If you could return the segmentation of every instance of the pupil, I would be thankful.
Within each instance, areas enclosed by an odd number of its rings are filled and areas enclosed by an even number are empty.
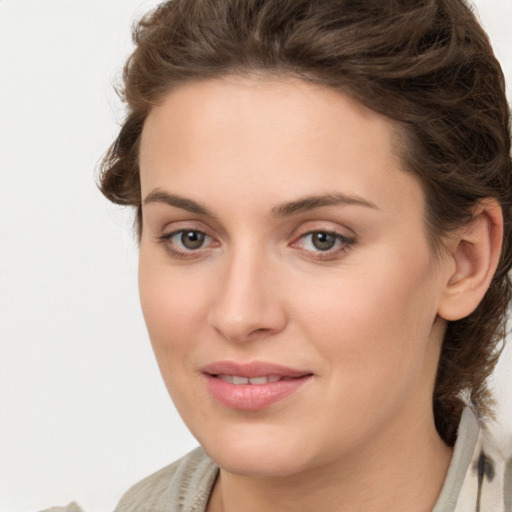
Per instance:
[[[184,247],[188,249],[197,249],[201,247],[204,242],[205,234],[197,231],[189,231],[183,233],[181,237],[181,241]]]
[[[313,234],[312,241],[316,249],[324,251],[331,249],[334,245],[336,241],[335,236],[329,233],[318,232]]]

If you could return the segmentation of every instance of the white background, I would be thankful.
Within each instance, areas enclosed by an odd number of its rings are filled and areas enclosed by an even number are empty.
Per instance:
[[[136,245],[132,237],[130,212],[108,204],[95,187],[95,168],[103,152],[114,139],[123,110],[111,87],[130,49],[130,23],[157,2],[146,0],[0,0],[0,363],[0,512],[29,512],[75,500],[88,512],[112,511],[120,496],[131,484],[188,451],[196,443],[180,421],[161,382],[139,309],[136,278]],[[507,75],[512,86],[512,0],[480,0],[475,2]],[[512,400],[507,398],[506,388],[512,389],[512,352],[509,347],[497,372],[495,386],[499,399],[501,425],[495,426],[495,435],[501,438],[506,450],[512,455]]]

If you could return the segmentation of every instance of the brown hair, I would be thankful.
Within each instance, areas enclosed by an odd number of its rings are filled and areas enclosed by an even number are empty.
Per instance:
[[[462,407],[461,393],[467,391],[471,403],[481,415],[489,414],[492,401],[485,383],[500,354],[500,344],[505,335],[505,321],[511,294],[511,282],[507,273],[512,265],[512,165],[510,157],[510,128],[503,73],[494,55],[488,38],[464,0],[239,0],[172,0],[162,4],[140,21],[134,30],[135,49],[125,66],[123,95],[128,108],[128,114],[117,139],[103,160],[100,187],[105,196],[115,203],[136,206],[139,236],[142,218],[138,161],[138,146],[144,121],[150,110],[174,87],[187,81],[250,73],[277,74],[296,77],[348,93],[368,107],[397,121],[405,138],[401,156],[408,170],[418,175],[423,182],[428,204],[427,223],[432,240],[436,242],[450,230],[468,221],[479,200],[488,197],[496,198],[502,207],[505,225],[504,242],[499,266],[485,297],[475,311],[464,319],[449,323],[443,344],[434,392],[433,405],[436,427],[446,442],[453,444]]]

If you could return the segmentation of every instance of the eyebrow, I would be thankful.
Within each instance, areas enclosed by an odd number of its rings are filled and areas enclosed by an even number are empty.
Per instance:
[[[282,204],[275,207],[272,210],[273,215],[278,217],[287,216],[322,207],[340,205],[357,205],[379,210],[378,206],[371,202],[357,196],[349,195],[338,193],[332,194],[316,195],[303,198]]]
[[[152,203],[161,203],[183,209],[195,214],[213,217],[214,216],[207,207],[193,200],[159,190],[155,189],[146,196],[144,200],[145,205]]]
[[[272,210],[272,215],[276,217],[284,217],[326,206],[347,205],[355,205],[362,206],[374,209],[379,209],[375,204],[357,196],[338,193],[333,194],[315,195],[302,198],[275,206]],[[147,195],[143,202],[144,204],[157,203],[162,203],[188,211],[195,214],[215,217],[207,207],[200,203],[190,199],[177,195],[168,193],[158,189],[155,189]]]

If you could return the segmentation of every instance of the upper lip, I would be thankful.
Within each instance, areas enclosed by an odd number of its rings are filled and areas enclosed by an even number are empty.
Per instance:
[[[301,377],[312,374],[312,372],[288,367],[268,362],[259,361],[255,361],[248,363],[238,363],[231,361],[219,361],[207,365],[202,368],[203,373],[211,375],[228,375],[252,378],[257,377],[264,377],[270,375],[276,375],[282,377]]]

